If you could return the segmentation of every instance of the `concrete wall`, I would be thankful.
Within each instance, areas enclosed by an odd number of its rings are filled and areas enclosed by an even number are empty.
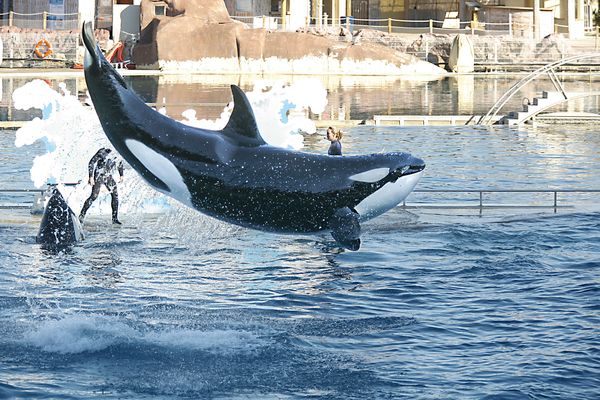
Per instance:
[[[95,2],[91,1],[80,1],[79,4],[79,12],[81,16],[81,20],[84,21],[94,21],[95,19]]]
[[[406,11],[406,19],[415,19],[419,20],[424,19],[433,19],[439,21],[443,21],[446,15],[446,12],[457,12],[459,6],[458,1],[454,0],[408,0],[408,5]]]
[[[379,11],[380,18],[385,18],[404,19],[405,15],[405,6],[406,0],[380,0],[379,3],[380,13]]]
[[[270,15],[271,7],[271,0],[225,0],[224,2],[230,16],[255,16]]]
[[[140,32],[140,5],[121,5],[115,4],[113,7],[113,39],[116,41],[132,41]]]
[[[509,18],[512,18],[512,30],[514,37],[533,38],[534,34],[533,29],[533,11],[521,8],[495,7],[487,7],[480,15],[481,17],[480,22],[491,23],[498,23],[505,24],[509,22]],[[540,12],[540,37],[543,37],[554,32],[554,20],[553,11],[545,10]],[[508,30],[508,25],[491,25],[486,28],[488,30]]]

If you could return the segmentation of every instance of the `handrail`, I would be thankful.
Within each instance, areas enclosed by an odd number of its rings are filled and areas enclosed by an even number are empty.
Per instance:
[[[38,189],[32,188],[34,189],[0,189],[0,193],[35,193],[35,192],[44,194],[43,193],[47,190],[43,189]]]
[[[491,125],[491,122],[496,116],[502,107],[520,90],[526,85],[544,73],[548,73],[554,69],[554,68],[576,60],[600,57],[600,53],[589,53],[591,54],[577,55],[573,56],[556,61],[539,68],[513,85],[512,87],[501,96],[485,115],[480,118],[477,124],[482,125]]]
[[[563,193],[571,193],[590,194],[595,193],[600,194],[600,189],[414,189],[413,193],[478,193],[478,205],[472,205],[468,208],[477,208],[482,209],[486,207],[521,208],[538,208],[543,207],[556,209],[563,206],[559,206],[558,201],[558,194]],[[532,194],[541,193],[553,193],[553,201],[551,205],[542,206],[538,205],[484,205],[484,194],[490,193],[528,193]],[[17,188],[13,189],[0,189],[0,193],[38,193],[42,194],[46,193],[46,189],[34,189],[36,188],[22,189]],[[439,205],[438,208],[454,208],[457,206]],[[426,206],[418,203],[413,207],[433,207],[431,206]],[[0,208],[15,208],[12,206],[7,206],[0,204]],[[400,206],[407,209],[406,199]],[[69,186],[75,185],[78,183],[64,183]],[[17,208],[22,208],[23,205],[19,205]]]
[[[544,207],[556,209],[559,207],[558,202],[558,193],[600,193],[600,189],[414,189],[413,193],[479,193],[479,206],[474,206],[481,209],[485,207],[483,199],[484,199],[483,194],[488,193],[553,193],[553,204],[547,206],[517,205],[510,206],[504,205],[503,207],[525,208],[532,207]],[[406,200],[403,201],[402,207],[406,208]]]

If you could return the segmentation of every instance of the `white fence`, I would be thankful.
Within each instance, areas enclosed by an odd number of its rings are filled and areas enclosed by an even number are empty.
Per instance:
[[[63,30],[79,30],[80,24],[80,13],[58,14],[45,12],[25,14],[11,11],[6,13],[0,13],[0,26],[12,26],[24,29]]]
[[[510,14],[507,22],[495,23],[472,21],[463,23],[456,18],[449,18],[442,21],[433,19],[421,20],[407,20],[390,18],[380,19],[362,19],[351,17],[343,17],[338,20],[331,19],[325,14],[322,19],[306,18],[303,25],[304,28],[344,27],[351,31],[355,29],[371,29],[389,33],[420,34],[448,34],[469,33],[475,35],[504,35],[522,37],[533,37],[533,28],[513,21]],[[232,18],[250,25],[256,28],[264,28],[273,30],[290,28],[289,19],[285,21],[280,17],[272,16],[233,16]],[[555,24],[554,32],[561,33],[565,30],[564,26]],[[588,28],[586,32],[593,32],[595,28]]]

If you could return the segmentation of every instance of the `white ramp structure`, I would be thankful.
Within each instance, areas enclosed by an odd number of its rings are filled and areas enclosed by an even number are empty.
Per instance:
[[[543,111],[558,104],[566,102],[576,98],[595,96],[600,95],[599,91],[587,92],[566,92],[556,73],[555,69],[566,64],[572,63],[580,60],[594,58],[600,58],[600,53],[590,53],[566,58],[546,65],[533,72],[514,85],[497,100],[487,113],[478,120],[478,125],[491,125],[495,123],[500,123],[512,125],[518,125],[526,122]],[[513,96],[519,92],[523,87],[543,74],[547,74],[556,90],[556,92],[543,92],[541,96],[535,98],[520,111],[514,111],[509,113],[498,121],[497,116],[501,110]]]

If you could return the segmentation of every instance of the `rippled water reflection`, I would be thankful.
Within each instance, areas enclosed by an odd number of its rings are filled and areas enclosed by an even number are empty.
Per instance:
[[[423,398],[595,398],[600,384],[600,295],[600,214],[596,195],[569,199],[576,207],[557,211],[497,210],[477,213],[443,210],[394,210],[364,225],[363,246],[359,252],[341,251],[327,234],[312,236],[276,235],[233,227],[179,208],[162,215],[123,216],[124,227],[114,228],[104,216],[89,216],[86,240],[68,252],[56,255],[44,252],[33,242],[40,219],[24,211],[0,211],[0,398]],[[360,127],[349,129],[343,141],[346,154],[405,149],[423,158],[428,166],[419,188],[549,188],[600,188],[600,139],[594,126],[561,126],[483,129],[468,127]],[[0,187],[27,184],[31,159],[42,147],[13,148],[14,133],[0,133]],[[306,137],[307,150],[325,152],[328,144],[320,135]],[[436,196],[421,201],[441,201]]]

